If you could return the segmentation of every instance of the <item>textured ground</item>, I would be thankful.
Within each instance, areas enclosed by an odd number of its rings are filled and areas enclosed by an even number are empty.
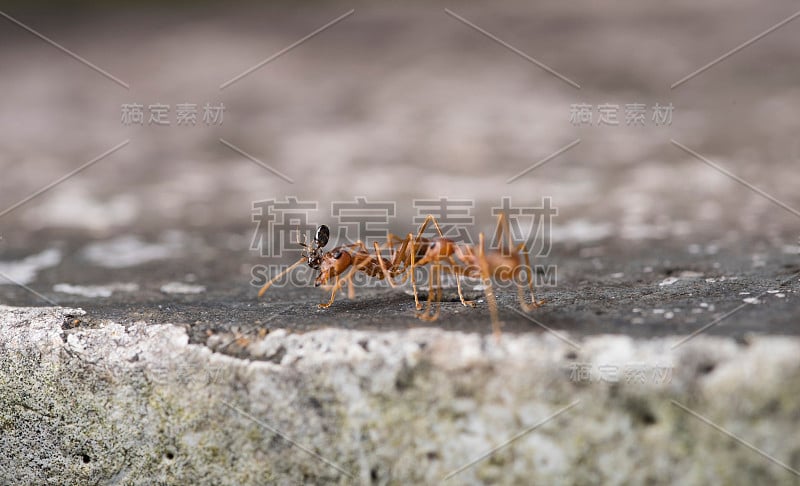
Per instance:
[[[255,296],[257,288],[250,285],[250,265],[262,261],[248,252],[213,248],[213,242],[199,236],[185,236],[179,254],[137,265],[110,270],[86,259],[84,248],[66,241],[59,245],[61,258],[53,267],[40,270],[28,285],[59,304],[87,310],[78,327],[97,327],[107,320],[125,324],[139,321],[185,325],[192,342],[205,343],[209,332],[253,337],[266,330],[282,328],[304,332],[329,327],[352,329],[392,330],[431,326],[452,330],[487,333],[491,331],[488,309],[480,291],[472,293],[480,301],[475,309],[462,307],[451,290],[451,302],[445,302],[440,320],[431,324],[414,318],[414,303],[408,287],[394,290],[385,286],[360,288],[351,302],[341,293],[333,307],[323,311],[315,305],[327,299],[328,293],[309,285],[272,288],[261,300]],[[718,248],[713,255],[691,253],[688,248],[660,248],[658,252],[629,245],[626,256],[610,254],[608,249],[621,247],[610,242],[594,244],[589,250],[557,248],[546,262],[558,268],[557,286],[540,288],[538,297],[546,300],[546,305],[530,314],[531,320],[516,312],[516,292],[509,288],[499,290],[505,333],[544,332],[546,328],[566,331],[575,336],[610,333],[649,337],[689,334],[711,324],[705,332],[741,338],[749,333],[798,335],[797,318],[800,313],[800,282],[798,257],[779,248],[763,249],[756,261],[748,248]],[[9,301],[19,305],[39,305],[47,303],[19,286],[0,286]],[[124,254],[109,255],[113,262],[125,258]],[[220,351],[239,353],[237,345]],[[54,245],[50,239],[41,252]]]

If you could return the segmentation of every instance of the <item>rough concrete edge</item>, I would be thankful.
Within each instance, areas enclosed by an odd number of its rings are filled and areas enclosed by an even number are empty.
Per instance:
[[[0,307],[3,359],[13,365],[0,370],[42,374],[35,376],[56,394],[50,403],[50,412],[14,409],[25,401],[6,386],[0,400],[6,408],[5,427],[17,427],[20,414],[39,413],[38,420],[55,421],[54,407],[62,412],[70,408],[64,404],[72,387],[83,401],[75,408],[100,413],[89,398],[95,396],[120,405],[120,413],[141,413],[143,435],[120,441],[116,448],[127,448],[123,463],[65,464],[64,456],[53,460],[65,469],[49,478],[57,481],[108,477],[109,472],[121,484],[194,478],[195,473],[214,482],[255,483],[266,477],[273,481],[322,480],[346,484],[357,477],[360,482],[430,481],[437,476],[414,470],[420,468],[406,457],[406,463],[391,465],[392,455],[410,447],[412,458],[425,451],[396,430],[405,420],[416,435],[415,413],[444,401],[455,426],[429,433],[436,459],[449,464],[437,467],[438,473],[479,455],[490,441],[474,441],[448,450],[444,447],[467,428],[495,426],[509,421],[491,400],[508,394],[505,408],[514,408],[514,419],[525,424],[569,404],[569,397],[644,410],[640,419],[656,414],[671,425],[660,433],[680,437],[680,433],[702,434],[682,445],[691,449],[693,442],[718,445],[720,439],[668,399],[654,402],[653,397],[673,397],[676,403],[705,410],[717,419],[730,419],[732,424],[762,425],[773,416],[776,436],[798,414],[800,338],[753,335],[747,344],[720,337],[699,336],[671,353],[670,348],[679,338],[635,340],[625,336],[595,336],[578,341],[579,350],[552,334],[505,335],[498,342],[492,337],[427,328],[382,332],[324,329],[303,334],[273,331],[262,340],[247,345],[255,360],[245,360],[214,353],[206,346],[189,344],[185,328],[166,324],[125,326],[112,322],[95,329],[62,330],[62,322],[83,313],[81,309]],[[346,463],[356,473],[350,478],[319,462],[292,475],[292,461],[308,466],[309,454],[298,454],[297,447],[279,447],[280,468],[268,461],[243,464],[225,455],[187,459],[187,462],[222,459],[204,468],[193,464],[181,469],[168,457],[178,454],[182,446],[157,440],[160,435],[173,436],[167,441],[200,444],[221,437],[241,447],[250,447],[250,459],[265,454],[253,446],[258,434],[243,439],[226,435],[225,428],[260,428],[246,415],[272,418],[315,450],[330,450],[332,443],[314,436],[332,427],[342,450],[329,453],[341,461],[363,447],[364,438],[352,434],[369,426],[381,432],[386,447],[368,440],[384,471],[364,457]],[[535,456],[533,463],[511,456],[510,461],[466,472],[460,479],[467,483],[506,482],[507,467],[518,466],[515,477],[528,477],[537,457],[568,465],[570,481],[596,476],[621,485],[620,470],[644,479],[650,477],[630,467],[620,467],[618,458],[582,464],[563,449],[576,441],[558,442],[561,439],[534,436],[541,447],[561,451]],[[669,380],[638,383],[636,388],[618,378],[615,383],[597,369],[601,365],[642,363],[670,369]],[[734,456],[739,463],[754,465],[753,479],[786,482],[788,473],[752,453]],[[692,483],[735,477],[716,466],[712,470],[687,468],[674,477]],[[789,455],[783,460],[795,465],[800,459],[798,439],[782,437],[776,441]],[[209,429],[209,421],[200,417],[203,400],[225,402],[211,417],[220,423]],[[586,442],[605,420],[595,414],[577,429]],[[611,419],[637,441],[648,431],[630,430],[639,426],[624,417]],[[543,480],[565,479],[564,471],[545,467],[538,478]],[[9,351],[38,354],[35,361],[9,359]],[[134,453],[138,439],[154,441],[149,453]],[[63,369],[77,366],[85,377],[63,376]],[[316,409],[317,422],[306,420],[311,414],[297,405],[310,401],[309,410]],[[35,465],[19,477],[41,480]],[[60,422],[38,434],[63,434]],[[681,464],[681,452],[672,451],[667,465]],[[0,477],[20,479],[13,475],[21,471],[0,470]],[[109,424],[93,433],[108,440]],[[74,437],[92,437],[93,431],[73,430]],[[108,409],[105,421],[123,418]],[[109,448],[98,442],[94,450],[106,453]],[[475,423],[465,422],[464,415],[475,414]],[[544,385],[545,393],[527,388]],[[4,453],[15,444],[3,443]],[[391,425],[381,431],[381,420]],[[579,368],[589,364],[588,375]],[[350,410],[354,404],[367,410]]]

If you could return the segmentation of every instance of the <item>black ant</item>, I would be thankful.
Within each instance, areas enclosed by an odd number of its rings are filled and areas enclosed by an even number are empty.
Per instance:
[[[298,243],[303,247],[307,249],[303,251],[302,256],[307,259],[307,263],[310,268],[317,270],[319,270],[324,254],[322,250],[327,244],[329,240],[330,232],[329,228],[325,225],[320,225],[317,229],[315,235],[313,245],[310,246],[305,243],[305,235],[303,236],[304,241]]]

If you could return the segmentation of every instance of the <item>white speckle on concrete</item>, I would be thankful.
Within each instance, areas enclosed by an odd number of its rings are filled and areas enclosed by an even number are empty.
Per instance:
[[[71,186],[57,192],[47,198],[40,204],[27,211],[25,221],[28,226],[35,227],[77,227],[97,231],[128,225],[135,221],[140,212],[138,199],[132,195],[119,194],[107,200],[100,200],[93,197],[83,188]]]
[[[788,254],[800,254],[800,245],[784,245],[782,249],[783,253]]]
[[[3,275],[7,275],[10,281],[0,276],[0,285],[28,284],[35,280],[37,274],[40,270],[58,265],[61,261],[61,251],[57,249],[47,249],[37,254],[29,256],[21,260],[6,262],[0,262],[0,271]]]
[[[124,268],[169,258],[179,251],[179,245],[174,242],[160,243],[146,243],[137,236],[133,235],[125,235],[108,240],[89,244],[82,252],[82,257],[94,265],[109,268]]]
[[[658,286],[666,286],[671,285],[680,280],[676,277],[668,277],[658,284],[660,285]]]
[[[60,283],[53,286],[53,290],[57,292],[92,298],[102,297],[100,298],[110,297],[115,291],[126,292],[134,292],[139,290],[138,284],[134,283],[114,283],[106,285],[89,286],[66,284],[68,283]]]
[[[754,254],[751,259],[752,261],[752,266],[753,268],[757,268],[764,267],[766,264],[766,256],[761,254]]]
[[[574,220],[564,224],[551,227],[551,239],[553,242],[576,241],[581,242],[602,240],[612,235],[613,231],[612,225],[607,223],[597,223],[586,220]]]
[[[683,271],[679,274],[680,278],[700,278],[704,276],[702,273],[694,271],[690,271],[686,270],[688,271]]]
[[[624,277],[624,273],[622,272],[616,272],[618,273],[613,273],[609,275],[609,278],[618,279],[620,279]]]
[[[665,309],[657,308],[652,310],[653,314],[663,314],[666,312]]]
[[[783,293],[778,293],[774,294],[776,298],[785,298],[785,294]]]
[[[206,288],[205,286],[188,284],[180,282],[169,282],[169,283],[162,285],[160,289],[162,293],[175,294],[196,294],[200,293],[205,292]]]
[[[756,297],[749,297],[743,299],[744,302],[750,304],[759,304],[760,302],[760,300]]]

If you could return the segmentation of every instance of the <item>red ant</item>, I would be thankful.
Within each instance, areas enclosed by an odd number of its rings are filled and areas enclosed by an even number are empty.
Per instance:
[[[322,250],[328,243],[330,232],[328,226],[322,225],[317,228],[313,244],[298,243],[305,248],[302,258],[265,284],[258,292],[260,298],[273,283],[302,263],[319,272],[315,280],[315,286],[325,285],[333,279],[330,301],[318,307],[327,308],[333,304],[336,294],[344,284],[348,283],[348,297],[354,298],[353,277],[360,271],[374,278],[385,280],[393,287],[397,286],[396,278],[401,277],[400,285],[410,276],[417,311],[423,309],[419,301],[414,269],[431,264],[430,282],[427,301],[424,311],[416,315],[423,320],[436,321],[440,313],[442,296],[441,275],[445,271],[455,276],[460,300],[464,306],[475,306],[474,302],[465,300],[461,284],[461,277],[480,278],[484,285],[495,335],[500,334],[500,324],[496,300],[490,280],[513,281],[517,284],[519,302],[522,309],[527,312],[545,303],[535,300],[533,281],[534,276],[525,242],[514,246],[508,220],[503,213],[499,217],[495,237],[502,248],[486,252],[484,234],[480,232],[478,249],[470,245],[460,245],[444,236],[433,215],[428,215],[415,236],[411,232],[403,239],[389,233],[386,244],[391,259],[382,258],[380,244],[374,243],[374,255],[369,252],[363,242],[340,246],[326,252]],[[430,240],[422,236],[431,221],[439,236]],[[524,287],[519,281],[520,276],[525,276],[531,295],[530,303],[525,297]],[[507,237],[507,246],[503,245],[502,239],[504,232]],[[340,279],[349,267],[351,271]]]

